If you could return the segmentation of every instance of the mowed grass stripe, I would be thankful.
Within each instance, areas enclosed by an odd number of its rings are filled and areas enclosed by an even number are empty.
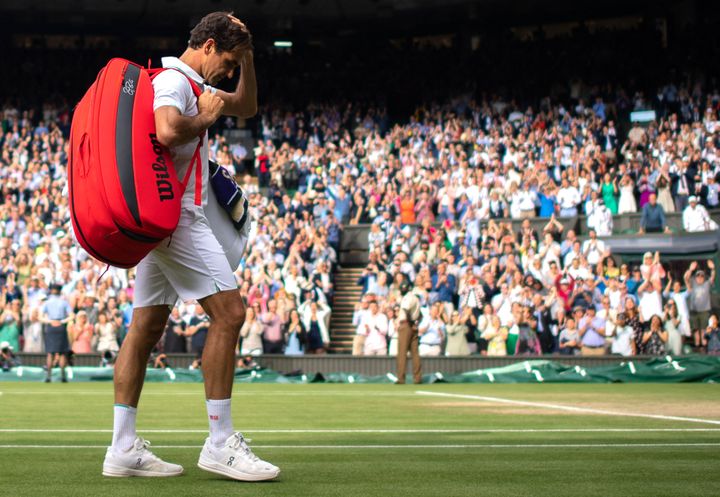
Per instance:
[[[387,420],[382,428],[400,428],[409,427],[429,429],[437,427],[474,428],[480,422],[487,427],[511,429],[528,422],[519,420],[522,415],[532,419],[534,428],[552,428],[557,426],[556,415],[547,409],[531,408],[488,402],[439,402],[428,401],[433,397],[425,397],[392,385],[252,385],[235,385],[242,393],[233,404],[236,422],[244,430],[249,423],[260,429],[293,429],[311,427],[316,420],[321,419],[323,428],[365,428],[376,413],[382,412]],[[658,405],[692,405],[698,401],[708,403],[714,397],[718,399],[716,412],[720,415],[720,396],[715,385],[533,385],[529,390],[526,385],[431,385],[433,393],[477,395],[493,393],[498,398],[510,399],[516,396],[523,401],[531,401],[538,397],[544,402],[588,402],[589,395],[601,402],[625,402],[637,405],[646,402]],[[113,421],[109,397],[112,393],[112,384],[57,385],[23,384],[22,391],[37,391],[38,395],[6,396],[0,402],[0,406],[13,405],[13,409],[3,408],[5,426],[24,428],[42,427],[48,403],[42,394],[59,391],[62,395],[53,395],[52,402],[58,410],[67,409],[72,416],[54,416],[52,426],[71,429],[79,425],[91,429],[109,427]],[[142,425],[154,424],[187,426],[189,421],[206,418],[202,384],[147,384],[141,400],[138,421]],[[588,425],[581,412],[576,416],[563,416],[564,427],[584,427]],[[648,420],[626,418],[625,426],[648,427]],[[595,415],[594,425],[612,427],[616,421]],[[652,427],[677,427],[677,423],[659,419],[652,422]],[[93,393],[96,389],[99,394],[76,398],[74,393],[79,391]],[[178,394],[169,403],[161,393]],[[318,394],[312,401],[298,400]]]
[[[457,446],[461,445],[554,444],[625,444],[704,443],[720,443],[720,431],[692,431],[620,431],[614,432],[592,431],[558,431],[548,432],[542,431],[419,433],[263,433],[242,430],[252,446],[347,446],[394,445],[405,446],[448,445]],[[43,432],[0,433],[0,445],[108,445],[112,436],[109,431],[84,433],[78,432],[65,433]],[[207,435],[207,431],[188,433],[153,433],[140,429],[137,434],[153,442],[152,448],[161,445],[193,446],[201,444]]]
[[[559,449],[580,448],[629,448],[638,447],[642,448],[657,447],[713,447],[720,446],[720,442],[697,442],[693,443],[683,442],[669,442],[667,443],[589,443],[567,444],[399,444],[351,445],[253,445],[253,449],[289,449],[330,450],[337,449],[341,450],[356,449],[449,449],[490,448],[555,448]],[[107,445],[37,445],[7,444],[0,447],[7,449],[107,449]],[[202,449],[202,445],[153,445],[152,449]]]
[[[655,414],[625,412],[568,405],[553,404],[540,402],[476,395],[447,393],[441,392],[417,391],[416,393],[423,396],[427,396],[485,401],[489,402],[536,408],[555,410],[568,411],[579,413],[597,414],[607,416],[618,416],[644,418],[672,421],[679,421],[720,425],[720,420],[715,420],[690,417]]]

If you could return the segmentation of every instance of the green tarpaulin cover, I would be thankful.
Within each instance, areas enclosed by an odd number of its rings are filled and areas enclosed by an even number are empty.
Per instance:
[[[423,383],[443,382],[448,383],[598,383],[621,382],[661,382],[666,383],[689,382],[720,382],[720,356],[687,356],[674,358],[667,356],[644,362],[628,360],[609,366],[584,367],[546,360],[531,360],[519,362],[503,367],[483,369],[456,374],[445,374],[437,372],[424,375]],[[392,372],[379,376],[367,376],[350,373],[316,373],[285,375],[269,369],[236,370],[235,383],[393,383],[396,379]],[[202,382],[202,373],[197,369],[147,369],[146,382]],[[112,381],[113,368],[85,367],[68,368],[68,379],[73,382],[96,381]],[[46,375],[43,368],[19,366],[0,373],[0,381],[43,381]],[[60,370],[53,370],[53,381],[60,381]]]

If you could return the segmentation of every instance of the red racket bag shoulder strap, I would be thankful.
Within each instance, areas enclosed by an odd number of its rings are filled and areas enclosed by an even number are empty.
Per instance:
[[[200,206],[202,202],[202,165],[200,152],[204,139],[204,133],[199,137],[199,141],[191,160],[190,164],[181,183],[184,192],[189,182],[190,175],[194,169],[195,172],[195,196],[194,201],[195,205]],[[189,76],[181,70],[176,68],[149,68],[145,69],[152,80],[166,70],[174,70],[185,76],[197,100],[203,91],[200,86]]]

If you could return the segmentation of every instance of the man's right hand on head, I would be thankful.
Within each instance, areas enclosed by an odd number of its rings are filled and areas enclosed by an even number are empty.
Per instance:
[[[231,21],[232,22],[238,25],[245,31],[249,31],[246,26],[241,20],[234,16],[230,14],[229,13],[228,17]]]

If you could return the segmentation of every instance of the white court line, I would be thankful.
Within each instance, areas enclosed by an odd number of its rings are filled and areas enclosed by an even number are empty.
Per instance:
[[[624,443],[552,444],[460,444],[444,445],[426,444],[422,445],[414,444],[370,445],[254,445],[253,449],[317,449],[321,450],[330,449],[346,450],[365,449],[457,449],[480,448],[484,449],[501,448],[519,448],[523,449],[534,448],[557,448],[561,449],[574,448],[646,448],[651,447],[655,448],[664,447],[720,447],[720,443],[706,442],[708,443]],[[108,445],[25,445],[15,444],[13,445],[0,445],[0,448],[9,449],[106,449]],[[153,445],[152,449],[201,449],[202,445]]]
[[[411,434],[418,433],[441,434],[504,433],[510,434],[515,433],[641,433],[668,432],[720,432],[720,428],[577,428],[558,428],[556,429],[244,429],[243,433],[284,434]],[[112,429],[41,429],[7,428],[0,429],[0,433],[113,433]],[[138,432],[159,434],[184,434],[207,433],[207,429],[146,429],[138,428]]]
[[[598,414],[611,416],[636,417],[675,421],[680,421],[720,425],[720,420],[654,414],[636,413],[624,412],[573,406],[518,400],[503,398],[475,395],[443,393],[439,392],[421,391],[415,391],[419,395],[476,400],[534,407],[557,410]]]

